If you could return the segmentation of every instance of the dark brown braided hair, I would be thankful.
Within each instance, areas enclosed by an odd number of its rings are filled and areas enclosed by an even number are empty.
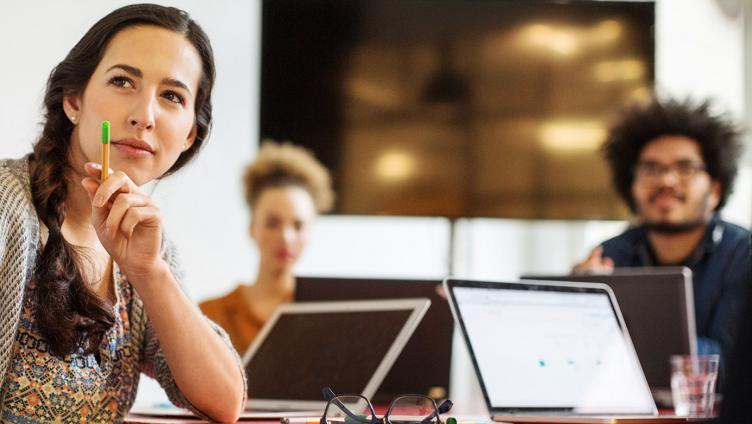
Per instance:
[[[183,34],[199,53],[203,68],[195,105],[196,138],[191,147],[180,155],[176,162],[162,177],[177,171],[195,156],[208,136],[212,120],[211,94],[215,78],[213,52],[207,35],[183,10],[151,4],[138,4],[119,8],[95,23],[64,59],[52,71],[48,79],[44,101],[45,116],[42,134],[33,147],[30,163],[31,186],[33,203],[39,217],[49,230],[49,237],[36,262],[33,277],[37,285],[37,301],[36,320],[40,331],[48,343],[50,352],[61,357],[74,352],[93,353],[97,348],[104,334],[115,323],[111,304],[101,299],[90,289],[81,272],[85,257],[83,253],[64,239],[61,230],[66,211],[67,180],[71,167],[69,160],[70,140],[73,127],[63,109],[63,98],[70,95],[81,95],[104,54],[111,39],[121,30],[138,25],[153,25]]]

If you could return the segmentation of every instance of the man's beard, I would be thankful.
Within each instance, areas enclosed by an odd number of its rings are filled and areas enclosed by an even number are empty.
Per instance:
[[[678,234],[691,231],[706,225],[706,219],[700,219],[698,220],[678,223],[662,222],[645,222],[645,226],[648,231],[668,235]]]
[[[710,220],[705,217],[703,212],[708,209],[710,192],[709,191],[703,195],[698,203],[695,211],[697,216],[693,219],[675,223],[663,221],[649,222],[650,221],[643,222],[648,231],[667,235],[673,235],[691,231],[705,226]],[[686,202],[686,196],[680,193],[673,194],[682,202]],[[662,192],[659,190],[650,197],[651,202]]]

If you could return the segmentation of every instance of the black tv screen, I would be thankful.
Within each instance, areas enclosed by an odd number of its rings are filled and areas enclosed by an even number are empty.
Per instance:
[[[625,103],[650,96],[654,79],[654,2],[519,0],[264,0],[262,4],[262,31],[260,137],[291,141],[309,148],[332,172],[338,197],[334,213],[423,216],[561,219],[624,218],[627,211],[612,190],[609,173],[599,151],[611,119]]]

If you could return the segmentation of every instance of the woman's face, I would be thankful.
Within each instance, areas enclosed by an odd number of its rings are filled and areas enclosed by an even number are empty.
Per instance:
[[[313,201],[309,193],[305,189],[295,186],[265,188],[257,199],[252,211],[251,234],[258,247],[260,255],[261,267],[276,271],[289,271],[299,258],[308,241],[311,225],[317,215]]]
[[[101,60],[81,96],[65,96],[64,111],[76,124],[71,136],[71,156],[76,170],[83,169],[84,162],[101,162],[101,121],[110,120],[111,132],[110,168],[125,172],[138,186],[161,176],[174,164],[181,153],[192,145],[195,135],[195,101],[202,70],[202,63],[198,51],[183,35],[157,26],[135,26],[124,29],[112,38]]]

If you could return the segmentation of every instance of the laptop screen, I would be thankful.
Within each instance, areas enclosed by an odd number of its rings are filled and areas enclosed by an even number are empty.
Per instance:
[[[450,368],[454,324],[447,300],[439,294],[440,280],[388,279],[313,277],[297,277],[296,281],[295,298],[296,302],[377,299],[388,299],[422,297],[431,298],[431,306],[373,397],[372,402],[387,404],[398,395],[406,393],[429,394],[442,396],[452,390],[449,386]]]
[[[525,411],[556,410],[590,414],[613,413],[624,414],[653,413],[655,406],[633,349],[621,329],[621,324],[606,289],[511,283],[488,284],[477,286],[452,286],[450,281],[451,296],[489,407],[496,411]]]
[[[611,274],[565,275],[523,275],[521,279],[555,281],[596,282],[608,285],[614,293],[649,385],[661,399],[670,399],[671,368],[669,358],[675,354],[697,354],[696,333],[691,271],[687,268],[678,267],[646,268],[615,268]]]
[[[321,389],[329,385],[338,393],[362,393],[371,397],[429,305],[428,300],[422,299],[414,302],[394,301],[304,303],[284,305],[262,331],[246,353],[245,358],[249,398],[259,407],[287,408],[324,406]]]

